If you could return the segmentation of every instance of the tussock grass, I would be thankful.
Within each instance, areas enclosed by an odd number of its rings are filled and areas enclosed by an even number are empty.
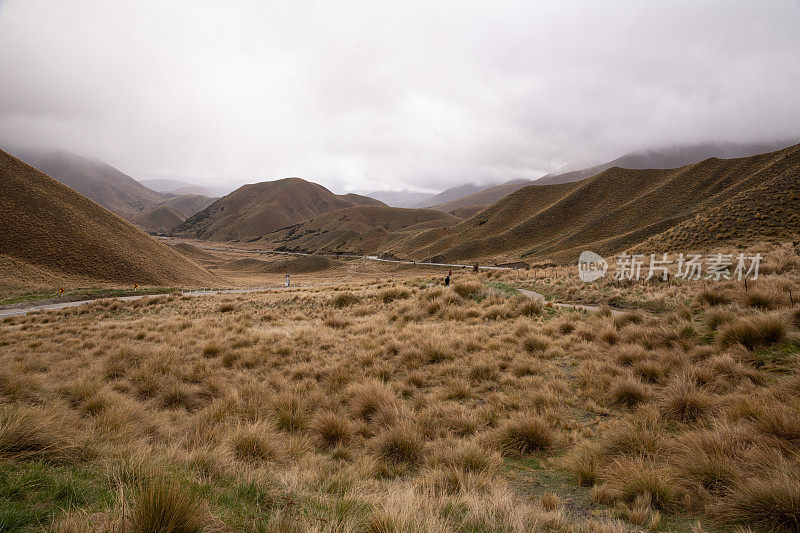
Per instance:
[[[601,501],[612,501],[633,504],[639,498],[643,497],[648,499],[655,508],[665,510],[675,503],[675,494],[674,483],[670,475],[666,470],[651,459],[633,456],[635,457],[617,458],[603,477],[603,484],[599,486],[595,492],[595,496]]]
[[[702,419],[708,415],[713,408],[713,400],[709,394],[699,389],[690,376],[685,375],[678,378],[665,389],[662,394],[661,405],[665,418],[685,423],[691,423]]]
[[[650,391],[647,385],[631,376],[627,376],[618,379],[613,383],[609,392],[610,399],[612,404],[632,409],[650,397]]]
[[[772,471],[791,470],[799,455],[800,371],[796,364],[795,312],[783,297],[768,312],[746,305],[736,284],[721,283],[712,289],[733,295],[728,303],[710,306],[700,286],[587,287],[565,280],[547,286],[556,294],[606,290],[621,303],[641,300],[664,314],[659,319],[642,310],[625,315],[575,312],[514,296],[508,288],[526,281],[517,273],[496,273],[488,285],[484,275],[464,274],[465,294],[417,279],[222,297],[166,298],[150,303],[109,302],[53,313],[11,318],[0,323],[1,477],[13,467],[12,487],[35,487],[25,500],[13,500],[21,527],[120,529],[123,511],[130,531],[135,498],[163,478],[187,499],[198,520],[174,519],[211,530],[363,531],[369,528],[408,531],[623,531],[633,529],[680,529],[691,520],[764,529],[768,519],[791,531],[792,503],[781,495],[795,486]],[[46,477],[89,482],[89,490],[62,489],[72,500],[51,498],[58,487]],[[769,291],[795,278],[761,279],[758,286]],[[755,488],[755,480],[767,480],[776,486]],[[236,306],[231,312],[218,311],[225,302]]]
[[[786,334],[786,326],[781,316],[776,314],[760,314],[738,319],[720,331],[719,338],[723,346],[728,346],[739,344],[750,350],[763,346],[769,346],[782,341]]]
[[[772,469],[760,475],[751,477],[733,487],[729,493],[714,505],[713,511],[720,522],[728,524],[751,524],[765,530],[786,532],[797,531],[800,527],[800,469],[796,463],[779,460]]]
[[[87,450],[82,447],[70,420],[64,418],[65,413],[47,410],[38,406],[0,406],[0,458],[15,460],[40,460],[57,463],[77,461],[86,456]]]
[[[341,445],[347,445],[353,436],[353,430],[352,425],[349,419],[341,415],[331,412],[326,412],[316,416],[311,425],[312,429],[316,433],[320,446],[327,448],[332,448]]]
[[[497,446],[507,455],[522,454],[528,454],[537,452],[546,451],[553,447],[556,441],[555,432],[548,422],[538,415],[521,415],[505,422],[499,429],[496,436]]]
[[[730,303],[731,299],[727,293],[716,289],[709,288],[705,288],[697,295],[697,301],[712,306],[724,305],[725,304]]]
[[[131,514],[131,529],[138,533],[168,532],[183,533],[199,533],[205,530],[199,504],[192,495],[180,489],[178,484],[165,478],[161,478],[152,482],[137,494],[133,503]]]
[[[413,466],[419,463],[424,451],[424,443],[420,431],[414,424],[407,422],[403,422],[386,429],[376,437],[374,442],[375,452],[380,459],[390,463],[402,463]]]
[[[331,299],[331,305],[336,308],[341,308],[345,307],[350,306],[356,303],[360,300],[359,296],[349,291],[345,291],[338,294]]]

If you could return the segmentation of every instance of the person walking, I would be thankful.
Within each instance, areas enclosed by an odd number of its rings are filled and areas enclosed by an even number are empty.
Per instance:
[[[445,285],[446,287],[449,286],[450,282],[450,277],[449,273],[447,277],[446,275],[445,281],[444,279]]]

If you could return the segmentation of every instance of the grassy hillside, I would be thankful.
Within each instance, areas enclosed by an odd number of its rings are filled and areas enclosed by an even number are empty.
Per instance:
[[[709,143],[690,145],[681,145],[641,151],[630,153],[606,163],[582,169],[566,172],[545,175],[536,181],[537,185],[559,184],[579,181],[596,175],[612,167],[619,167],[633,169],[666,169],[679,167],[699,162],[709,158],[740,158],[775,151],[791,145],[791,140],[767,143]]]
[[[167,207],[180,217],[182,222],[207,207],[217,199],[215,198],[202,195],[192,194],[194,195],[181,195],[170,198],[161,202],[159,206]]]
[[[307,221],[268,235],[264,239],[290,250],[371,253],[383,248],[389,243],[415,234],[428,229],[453,226],[462,220],[454,216],[434,210],[396,208],[385,206],[357,206],[327,213]]]
[[[703,248],[721,242],[753,242],[761,238],[796,237],[800,231],[800,202],[796,201],[800,188],[800,149],[799,145],[766,154],[730,160],[710,159],[675,169],[661,170],[640,170],[611,168],[592,178],[574,183],[525,187],[446,232],[430,234],[397,244],[394,253],[418,258],[463,259],[483,258],[503,254],[572,260],[585,248],[604,254],[614,253],[635,246],[650,252],[666,251],[679,245]]]
[[[66,276],[76,276],[100,281],[166,285],[190,285],[214,277],[178,253],[153,239],[131,224],[64,185],[8,154],[0,150],[0,225],[4,228],[0,235],[0,255],[14,259],[20,264]],[[17,283],[24,284],[30,268],[19,267],[4,274],[18,278]]]
[[[156,234],[167,234],[177,226],[182,223],[184,219],[174,212],[171,208],[162,205],[155,208],[144,213],[131,217],[131,221],[149,233]]]
[[[19,158],[24,161],[109,210],[126,217],[126,218],[151,209],[163,201],[162,195],[146,187],[126,174],[103,162],[84,158],[77,155],[61,151],[23,151],[18,154]]]
[[[456,210],[467,208],[479,209],[492,204],[498,201],[508,195],[532,183],[530,180],[514,180],[496,186],[490,187],[466,196],[434,206],[431,208],[450,213],[457,214]]]
[[[241,241],[256,238],[279,229],[293,225],[324,213],[357,205],[374,204],[376,200],[354,194],[344,195],[335,195],[323,186],[297,178],[289,178],[280,180],[246,185],[218,200],[202,211],[192,216],[175,230],[175,234],[187,237],[215,240]]]

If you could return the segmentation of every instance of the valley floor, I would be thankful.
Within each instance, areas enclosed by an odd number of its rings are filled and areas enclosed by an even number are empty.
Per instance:
[[[101,300],[77,307],[0,320],[0,530],[103,531],[533,531],[577,532],[656,531],[797,530],[800,525],[800,371],[798,364],[800,312],[786,288],[796,289],[800,263],[795,255],[778,264],[746,292],[735,282],[664,287],[581,286],[566,279],[532,279],[528,272],[458,273],[452,286],[443,288],[434,274],[409,271],[337,279],[335,285],[209,296],[153,295],[133,301]],[[595,313],[554,306],[520,295],[518,288],[532,289],[559,300],[600,304]],[[614,314],[605,305],[614,297],[662,303]]]

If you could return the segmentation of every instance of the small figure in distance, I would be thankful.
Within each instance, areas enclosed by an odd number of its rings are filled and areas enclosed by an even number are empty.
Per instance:
[[[446,275],[444,282],[446,287],[449,286],[450,282],[450,277],[449,273],[447,277]]]
[[[452,276],[452,269],[449,269],[448,276],[448,277]]]

